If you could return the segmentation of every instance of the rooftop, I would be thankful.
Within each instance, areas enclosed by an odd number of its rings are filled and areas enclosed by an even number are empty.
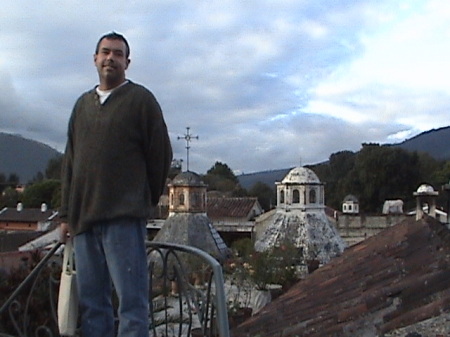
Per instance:
[[[258,202],[256,197],[236,197],[220,198],[208,197],[207,202],[207,212],[208,216],[212,219],[216,218],[229,217],[244,218],[248,216],[255,205]]]
[[[408,219],[362,242],[347,249],[342,255],[316,271],[292,287],[289,291],[266,306],[260,312],[238,327],[232,334],[236,337],[253,336],[266,337],[279,336],[288,337],[300,336],[304,337],[341,336],[381,336],[393,330],[412,325],[424,320],[450,314],[450,231],[443,225],[432,218],[428,217],[418,221]],[[450,333],[450,323],[446,317],[448,324],[440,325],[441,332]]]

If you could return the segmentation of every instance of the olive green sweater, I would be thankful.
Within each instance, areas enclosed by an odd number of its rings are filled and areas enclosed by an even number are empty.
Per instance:
[[[102,106],[95,89],[86,92],[76,102],[69,122],[67,143],[64,158],[62,180],[62,202],[60,212],[61,219],[68,222],[73,236],[89,229],[95,222],[125,217],[147,218],[150,214],[152,206],[156,205],[164,189],[172,158],[172,151],[166,125],[160,107],[152,93],[142,86],[130,82],[114,90]]]

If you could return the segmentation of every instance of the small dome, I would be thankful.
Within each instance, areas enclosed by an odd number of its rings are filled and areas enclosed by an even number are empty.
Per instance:
[[[179,174],[173,179],[172,184],[173,185],[181,185],[186,186],[184,185],[195,186],[203,186],[204,184],[201,179],[199,175],[193,172],[187,171],[188,172],[183,172]]]
[[[431,193],[433,194],[435,192],[432,186],[427,184],[423,184],[419,186],[417,190],[417,193],[423,194],[427,193]]]
[[[357,203],[359,202],[357,197],[351,194],[350,194],[346,196],[345,195],[344,202],[352,202]]]
[[[320,183],[320,181],[316,174],[310,169],[303,167],[296,167],[289,172],[282,181],[283,184],[312,184],[310,183],[316,184]]]

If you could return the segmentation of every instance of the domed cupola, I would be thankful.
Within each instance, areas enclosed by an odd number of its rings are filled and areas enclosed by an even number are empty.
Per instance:
[[[206,213],[206,186],[202,181],[199,175],[193,172],[188,171],[179,174],[174,178],[171,184],[169,184],[169,212],[178,212],[201,213]]]
[[[155,237],[153,241],[163,242],[167,242],[192,246],[202,249],[219,260],[223,259],[229,254],[229,250],[225,243],[207,216],[206,190],[207,186],[202,181],[200,176],[193,172],[187,171],[177,175],[169,185],[169,215],[162,227]]]
[[[298,209],[302,210],[311,209],[324,209],[324,187],[317,176],[312,170],[305,167],[296,167],[289,172],[281,182],[277,182],[277,208],[288,210]]]
[[[277,208],[271,217],[267,219],[267,224],[262,232],[256,237],[255,246],[256,251],[264,251],[274,247],[278,247],[286,243],[290,243],[297,247],[303,259],[308,260],[314,259],[326,264],[333,257],[340,254],[344,250],[345,244],[334,227],[329,221],[325,213],[324,196],[324,187],[315,173],[310,169],[303,167],[296,167],[289,172],[282,181],[277,183]]]
[[[430,216],[436,218],[436,199],[439,194],[431,185],[427,184],[421,184],[418,188],[413,194],[416,198],[416,220],[420,220],[426,212]]]

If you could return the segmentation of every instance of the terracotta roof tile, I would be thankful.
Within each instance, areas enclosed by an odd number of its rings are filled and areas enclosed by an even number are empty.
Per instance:
[[[264,337],[281,336],[285,337],[362,336],[368,331],[372,331],[370,336],[376,336],[450,311],[450,231],[431,217],[420,221],[408,219],[346,250],[343,254],[292,287],[289,291],[278,298],[232,332],[233,337],[255,336]]]
[[[229,217],[240,218],[247,218],[255,204],[258,203],[257,198],[234,197],[234,198],[226,197],[228,198],[221,198],[207,197],[207,214],[210,219]]]

